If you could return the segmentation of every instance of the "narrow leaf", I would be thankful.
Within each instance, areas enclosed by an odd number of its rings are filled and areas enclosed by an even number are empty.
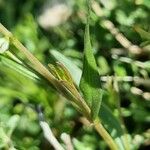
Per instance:
[[[67,69],[62,63],[58,62],[57,61],[56,65],[48,64],[50,71],[54,76],[56,78],[59,80],[61,80],[66,81],[72,85],[74,85],[74,82],[69,71]]]
[[[0,55],[0,65],[4,65],[12,69],[25,76],[26,76],[31,79],[35,80],[39,79],[39,77],[31,71],[24,66],[6,57],[2,55]]]
[[[96,63],[93,53],[90,40],[89,26],[90,8],[88,8],[88,17],[86,26],[85,30],[84,41],[84,58],[83,67],[83,71],[80,83],[80,88],[82,92],[87,103],[91,109],[93,119],[95,119],[97,117],[100,107],[102,96],[102,92],[100,88],[100,79]],[[88,5],[90,5],[89,3]]]
[[[82,71],[81,73],[81,71],[72,61],[59,52],[55,50],[51,50],[50,52],[55,59],[60,62],[67,68],[71,75],[75,84],[78,86],[79,86],[79,80],[77,80],[81,78]]]
[[[124,150],[123,145],[123,141],[122,137],[124,133],[123,132],[119,122],[115,116],[113,114],[111,110],[107,107],[103,101],[102,100],[102,105],[99,113],[99,117],[102,123],[107,129],[111,135],[115,140],[120,149],[120,150]],[[70,72],[72,77],[75,76],[77,80],[76,79],[76,84],[79,83],[81,76],[81,72],[80,68],[77,68],[78,67],[74,64],[66,57],[62,54],[57,51],[52,51],[55,53],[52,53],[56,56],[55,58],[60,61],[61,61],[61,58],[65,58],[63,59],[63,63],[67,68]],[[75,74],[74,72],[70,70],[70,68],[72,65],[77,67],[74,67],[78,69],[76,70],[75,68],[75,72],[80,72]],[[70,65],[69,66],[69,61],[72,64]],[[80,111],[82,112],[81,109]],[[79,107],[78,108],[79,110]]]
[[[48,64],[49,69],[51,73],[56,79],[61,80],[61,78],[62,78],[58,72],[57,67],[52,64]]]
[[[67,69],[62,63],[58,62],[57,61],[57,66],[60,72],[62,72],[63,76],[64,79],[62,80],[65,80],[71,84],[74,85],[74,82],[69,71]]]

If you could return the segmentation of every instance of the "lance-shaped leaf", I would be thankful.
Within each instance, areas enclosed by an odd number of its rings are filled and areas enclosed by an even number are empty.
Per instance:
[[[89,21],[87,21],[87,24],[85,29],[84,46],[84,58],[83,67],[83,71],[80,83],[80,88],[82,92],[87,103],[91,109],[92,114],[92,118],[95,119],[97,117],[100,107],[102,96],[102,92],[100,88],[100,79],[96,63],[93,53],[90,40],[89,27]]]
[[[104,125],[111,135],[115,140],[120,149],[120,150],[124,150],[122,137],[124,134],[120,124],[116,117],[114,116],[111,110],[112,109],[109,109],[103,101],[101,107],[99,114],[99,117],[102,123],[103,125],[104,123]],[[75,77],[77,78],[77,82],[79,82],[80,78],[80,76]],[[77,71],[81,72],[80,68],[76,69],[78,70],[75,69],[76,72],[79,72]],[[76,76],[75,72],[74,74],[73,72],[72,77]],[[78,110],[81,112],[83,111],[81,110],[79,110],[79,107],[77,107],[77,111]],[[69,66],[67,66],[67,70],[71,71],[68,69],[70,69]],[[66,89],[72,89],[67,86],[70,86],[68,85],[64,85],[68,87],[68,88]],[[65,81],[63,84],[67,84]],[[66,60],[68,59],[67,57]],[[73,65],[75,65],[74,63]],[[76,104],[75,106],[77,106]]]
[[[78,86],[79,86],[79,80],[78,80],[81,76],[81,71],[78,67],[78,66],[75,65],[70,59],[66,57],[58,51],[54,50],[51,50],[50,52],[53,57],[58,61],[62,63],[69,71],[73,79],[74,83]]]
[[[16,62],[10,58],[5,57],[7,56],[1,55],[0,56],[0,65],[3,65],[12,69],[25,76],[31,79],[35,80],[39,80],[39,77],[33,72],[28,69],[23,65]]]
[[[56,65],[48,64],[49,68],[50,71],[53,76],[55,77],[56,81],[57,84],[55,85],[60,92],[74,104],[75,104],[76,108],[86,116],[88,117],[86,118],[90,118],[90,110],[88,106],[81,96],[80,95],[74,84],[73,80],[69,72],[65,67],[64,65],[58,62],[57,61]]]
[[[62,63],[58,62],[57,61],[56,65],[50,64],[48,64],[50,71],[54,76],[55,77],[59,80],[63,80],[68,82],[69,83],[74,86],[74,83],[70,73]]]

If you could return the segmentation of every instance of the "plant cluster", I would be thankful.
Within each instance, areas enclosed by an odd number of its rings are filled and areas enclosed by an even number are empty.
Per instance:
[[[149,77],[150,71],[150,64],[149,60],[150,56],[150,34],[148,33],[149,1],[123,1],[118,4],[116,0],[111,2],[103,1],[97,2],[88,0],[87,4],[79,0],[67,5],[73,9],[72,13],[68,21],[59,26],[53,27],[49,29],[41,28],[34,18],[37,9],[42,2],[34,2],[29,1],[25,2],[19,2],[18,5],[22,4],[23,10],[17,9],[20,13],[20,19],[15,18],[15,13],[8,13],[14,4],[10,1],[6,2],[2,1],[1,11],[6,13],[12,20],[1,15],[2,21],[7,26],[12,28],[12,33],[0,23],[0,30],[1,35],[0,42],[0,149],[29,149],[33,150],[44,149],[49,149],[51,144],[57,150],[61,150],[65,149],[72,150],[73,148],[81,150],[105,149],[120,150],[128,150],[145,149],[149,146],[150,138],[149,119],[150,81]],[[57,140],[63,132],[67,133],[73,138],[69,140],[71,147],[62,140]],[[85,31],[81,30],[86,22]],[[8,11],[3,5],[7,3]],[[80,43],[84,36],[84,44]],[[43,140],[43,135],[47,140]],[[67,134],[64,138],[68,139]],[[91,46],[91,38],[93,43]],[[83,53],[80,49],[84,49]],[[50,126],[53,130],[51,132]]]

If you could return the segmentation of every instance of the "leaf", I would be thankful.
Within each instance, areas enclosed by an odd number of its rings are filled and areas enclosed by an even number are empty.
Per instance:
[[[102,91],[100,87],[101,83],[100,82],[100,77],[98,71],[98,70],[95,59],[93,53],[90,40],[89,27],[89,17],[88,15],[88,20],[86,25],[84,39],[84,58],[83,67],[83,71],[80,83],[80,88],[82,92],[87,103],[91,109],[92,114],[92,118],[95,119],[97,117],[100,107],[102,96]]]
[[[4,65],[11,68],[12,69],[18,72],[23,75],[28,77],[29,78],[34,80],[39,79],[39,77],[28,69],[20,64],[19,64],[12,60],[4,56],[0,55],[0,64],[3,65]]]
[[[84,113],[89,119],[90,117],[90,110],[86,103],[81,96],[75,86],[71,76],[69,72],[65,66],[62,65],[64,64],[58,63],[56,65],[48,64],[50,71],[55,78],[56,79],[56,83],[55,85],[60,92],[67,98],[73,102],[77,107],[78,105],[78,110],[80,110],[80,112]]]
[[[55,50],[51,50],[50,52],[54,57],[54,58],[63,64],[69,71],[73,79],[74,83],[78,86],[79,86],[79,80],[81,77],[82,72],[81,71],[73,62],[72,64],[72,61],[59,52]]]
[[[119,122],[115,116],[113,114],[110,109],[106,106],[104,102],[102,100],[102,103],[101,108],[99,113],[99,117],[101,120],[102,124],[104,124],[104,125],[111,135],[115,140],[117,144],[118,146],[119,144],[120,150],[124,150],[122,144],[123,146],[123,141],[121,137],[123,136],[123,132]],[[64,57],[66,61],[65,62],[71,61],[69,59],[64,56],[60,53],[56,51],[54,53],[56,52],[58,55],[58,56],[62,56]],[[76,80],[77,78],[77,82],[81,81],[80,80],[80,76],[77,76],[76,75],[77,74],[72,74],[72,71],[71,74],[74,79],[75,77],[73,76],[76,76]],[[67,66],[65,65],[68,70],[71,71],[69,70],[71,66],[67,65]],[[75,68],[77,68],[77,66],[74,64],[72,62],[70,63],[74,65],[72,66],[76,66]],[[80,68],[77,69],[78,70],[77,71],[81,72]],[[59,60],[62,57],[58,57]],[[75,70],[73,71],[76,71],[76,69]]]
[[[10,137],[17,126],[19,122],[20,116],[18,115],[13,115],[9,120],[7,123],[8,129],[9,127],[8,134]]]
[[[57,62],[55,66],[51,64],[48,64],[49,68],[50,68],[50,72],[59,80],[63,80],[68,82],[73,85],[73,80],[70,73],[62,63],[58,62]]]
[[[3,128],[0,126],[0,149],[5,147],[7,143],[8,138]]]
[[[60,70],[58,73],[58,68],[52,64],[48,64],[49,69],[51,73],[56,79],[61,80],[62,78],[62,74],[63,76],[62,72],[60,75]]]

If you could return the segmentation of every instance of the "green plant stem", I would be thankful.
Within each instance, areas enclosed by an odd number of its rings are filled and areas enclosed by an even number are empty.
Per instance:
[[[108,145],[111,150],[118,150],[118,146],[117,145],[113,139],[110,135],[106,130],[102,124],[101,124],[100,120],[96,118],[93,122],[94,123],[94,127],[96,130],[105,141]],[[89,30],[90,15],[91,11],[91,0],[87,0],[87,9],[88,7],[87,14],[87,21],[85,33],[85,50],[84,50],[86,54],[84,55],[90,56],[90,58],[91,58],[93,59],[88,59],[90,60],[94,60],[93,55],[92,53],[92,56],[88,55],[89,54],[91,53],[89,52],[93,52],[88,49],[91,49],[90,37]],[[94,110],[95,112],[95,107],[96,109],[95,104],[93,108],[92,106],[92,111]],[[95,65],[95,66],[94,66],[90,64],[93,68],[96,68],[96,62]],[[97,77],[97,75],[99,79],[99,74],[98,74],[93,77]],[[97,99],[93,99],[94,102]],[[96,116],[98,114],[97,112]],[[93,81],[95,80],[90,80]],[[98,104],[97,102],[96,105]],[[98,110],[99,112],[99,107]],[[92,116],[93,118],[93,115]]]
[[[10,31],[8,31],[0,22],[0,31],[5,37],[9,38],[10,42],[22,53],[24,54],[31,64],[32,65],[31,67],[35,69],[35,70],[49,81],[63,96],[70,99],[78,102],[78,106],[79,104],[83,111],[83,113],[89,120],[90,118],[90,109],[86,103],[85,102],[85,101],[80,98],[79,97],[77,94],[72,94],[71,90],[70,88],[70,92],[61,84],[55,78],[43,64],[31,53],[27,50],[27,49],[20,41],[16,39]]]
[[[32,68],[33,68],[39,73],[43,76],[51,83],[56,87],[59,92],[66,97],[67,97],[68,94],[65,95],[66,89],[60,84],[58,84],[57,80],[55,78],[43,64],[31,53],[27,50],[27,48],[22,45],[22,43],[15,38],[11,32],[9,32],[0,22],[0,32],[9,39],[14,46],[22,53],[23,53],[30,62],[32,64]],[[106,142],[110,148],[112,150],[118,150],[117,146],[113,139],[112,138],[103,126],[99,120],[98,121],[94,121],[94,126],[96,130],[102,137]],[[78,100],[81,101],[80,106],[84,111],[84,113],[83,113],[87,118],[90,121],[89,119],[91,114],[90,115],[90,110],[89,108],[82,98],[81,96]],[[73,95],[73,97],[71,93],[70,94],[70,99],[75,99],[77,95]],[[63,90],[64,92],[64,93],[62,92]],[[59,86],[56,86],[57,85]]]
[[[37,58],[33,56],[33,54],[28,51],[26,47],[22,46],[24,45],[14,37],[11,32],[9,32],[0,22],[0,32],[9,39],[14,46],[22,53],[25,55],[32,65],[33,68],[39,73],[43,76],[53,84],[55,84],[55,80],[53,76],[51,74],[47,69],[46,67],[42,65]]]
[[[101,123],[99,119],[97,119],[92,123],[94,123],[94,127],[95,129],[99,134],[105,141],[108,145],[111,150],[119,150],[117,145],[109,134]]]

